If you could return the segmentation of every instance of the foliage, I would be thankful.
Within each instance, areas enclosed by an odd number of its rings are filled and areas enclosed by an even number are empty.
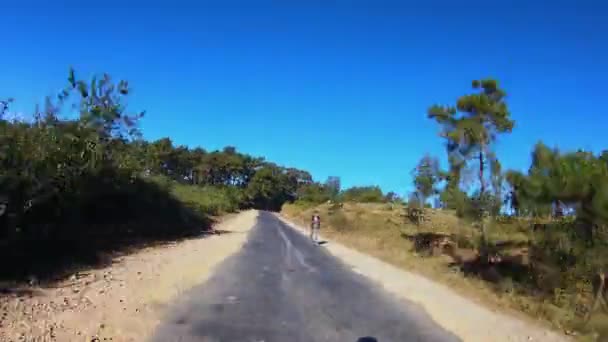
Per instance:
[[[238,152],[233,146],[219,151],[208,152],[202,148],[177,147],[169,137],[150,142],[143,139],[138,126],[144,112],[130,113],[125,102],[131,90],[127,81],[115,82],[106,74],[88,81],[80,80],[74,71],[70,70],[66,87],[61,90],[56,98],[48,97],[42,110],[36,109],[32,120],[8,120],[13,99],[0,101],[0,251],[0,258],[21,260],[10,270],[4,268],[3,276],[18,275],[23,276],[46,261],[53,262],[69,254],[68,250],[91,253],[137,239],[167,239],[198,232],[208,227],[209,216],[251,207],[278,210],[283,202],[294,200],[301,188],[312,183],[312,178],[307,171],[277,166],[263,159]],[[60,118],[59,114],[72,108],[77,112],[70,118]],[[78,254],[73,254],[62,263],[78,259]]]
[[[440,168],[438,160],[427,154],[421,159],[416,167],[412,172],[416,191],[410,195],[408,202],[408,206],[406,210],[406,215],[410,221],[416,224],[420,224],[424,219],[424,208],[431,205],[426,202],[432,196],[440,192],[437,187],[439,182],[445,177]]]
[[[573,208],[578,223],[586,234],[586,238],[590,243],[594,243],[593,234],[594,230],[608,224],[608,164],[604,158],[606,154],[594,155],[589,152],[581,151],[562,153],[557,149],[551,149],[539,142],[535,147],[532,156],[532,164],[527,175],[511,170],[507,175],[507,179],[512,188],[513,197],[515,201],[516,212],[538,216],[549,211],[553,208],[554,214],[557,207],[563,212],[563,206]],[[515,205],[511,199],[511,205]]]
[[[445,139],[449,168],[444,174],[446,183],[439,196],[444,208],[455,210],[457,216],[481,227],[480,244],[473,244],[481,255],[488,256],[501,250],[490,237],[502,232],[488,232],[486,228],[500,229],[509,224],[501,214],[506,207],[510,208],[511,218],[527,226],[528,233],[535,232],[526,244],[531,259],[530,274],[509,274],[512,285],[524,286],[533,293],[547,296],[556,307],[573,305],[581,312],[581,299],[589,293],[580,289],[599,273],[605,272],[607,267],[605,250],[608,240],[608,151],[596,154],[582,150],[564,153],[538,142],[532,153],[532,163],[527,173],[511,170],[505,171],[491,148],[499,135],[511,132],[514,126],[505,99],[506,94],[494,79],[472,82],[476,93],[460,97],[455,106],[431,106],[427,117],[434,119],[441,127],[440,136]],[[433,193],[435,188],[434,167],[427,154],[420,162],[414,173],[417,197],[410,199],[410,209],[407,213],[417,224],[420,199]],[[475,168],[477,187],[471,187],[468,171]],[[516,233],[502,235],[501,246],[510,243]],[[528,283],[524,285],[517,283],[525,278]]]
[[[249,202],[253,207],[266,210],[279,210],[284,202],[290,201],[294,201],[297,188],[297,183],[293,183],[293,180],[289,178],[282,168],[271,165],[267,165],[256,171],[248,185],[246,191]]]
[[[212,215],[218,215],[225,213],[236,212],[244,206],[245,200],[245,190],[235,187],[207,185],[203,186],[193,186],[176,183],[172,187],[171,191],[175,196],[188,205],[197,210]]]
[[[428,111],[428,117],[435,120],[441,127],[440,136],[445,139],[450,167],[448,178],[447,193],[443,199],[453,202],[451,206],[455,207],[462,214],[476,210],[480,213],[473,213],[473,217],[481,220],[482,235],[485,236],[485,224],[482,219],[489,211],[496,211],[496,205],[485,195],[488,187],[488,176],[486,170],[489,164],[491,170],[490,185],[496,194],[500,192],[501,185],[500,165],[491,149],[499,134],[511,132],[515,123],[510,117],[510,112],[505,101],[506,93],[499,85],[497,81],[492,79],[485,79],[472,81],[472,88],[477,92],[461,96],[457,101],[456,106],[444,106],[434,105]],[[459,193],[462,177],[462,170],[474,160],[478,162],[478,177],[479,187],[476,198],[471,202],[466,200],[461,202],[463,198]]]
[[[402,201],[394,192],[384,194],[378,186],[357,186],[342,190],[340,177],[332,176],[323,183],[315,182],[309,172],[277,165],[262,158],[242,153],[232,146],[213,151],[177,145],[168,137],[152,141],[143,140],[139,125],[144,113],[128,111],[126,100],[131,90],[127,81],[115,81],[106,74],[84,82],[70,69],[67,84],[56,97],[47,99],[42,110],[37,108],[31,121],[10,119],[13,99],[0,100],[0,258],[16,261],[3,269],[3,276],[26,275],[39,265],[66,257],[62,262],[71,262],[79,252],[95,253],[135,239],[158,240],[187,236],[207,228],[210,216],[247,208],[278,210],[286,203],[296,201],[300,208],[309,208],[329,201],[330,224],[350,231],[365,230],[360,220],[348,216],[339,201],[354,202],[391,203]],[[460,97],[454,106],[431,106],[427,115],[439,124],[446,146],[448,170],[442,171],[436,158],[425,155],[412,172],[416,191],[409,196],[406,215],[421,229],[426,229],[425,208],[429,198],[437,195],[443,209],[454,210],[457,216],[481,226],[482,230],[459,230],[451,235],[460,247],[476,248],[474,255],[496,252],[506,243],[525,247],[530,259],[524,270],[510,272],[502,286],[537,295],[559,307],[578,306],[587,293],[582,290],[593,276],[606,270],[608,235],[608,150],[596,155],[586,151],[564,152],[539,143],[533,148],[531,165],[526,173],[504,169],[492,149],[499,135],[511,132],[514,126],[506,101],[506,94],[495,79],[473,81],[473,93]],[[374,204],[365,204],[373,217],[374,234],[387,234],[386,243],[402,246],[403,242],[393,236],[397,230],[383,232],[381,227],[394,224],[404,212],[394,213],[392,204],[381,210]],[[71,118],[58,117],[70,104],[77,113]],[[440,228],[447,230],[468,222],[459,220]],[[500,216],[505,203],[510,207],[512,216]],[[469,171],[474,171],[476,186],[471,186]],[[390,213],[391,217],[375,217],[379,212]]]
[[[438,160],[426,154],[419,162],[415,169],[412,172],[414,180],[414,185],[422,203],[425,203],[428,198],[438,193],[437,185],[442,178],[442,173],[440,169]]]
[[[349,202],[354,202],[381,203],[386,202],[386,198],[383,193],[381,189],[377,186],[363,186],[359,187],[355,186],[345,190],[340,194],[342,201]]]
[[[325,185],[317,183],[310,183],[299,187],[297,196],[299,201],[306,202],[313,204],[318,204],[326,202],[330,200],[333,196],[333,189],[328,189]]]
[[[491,145],[496,139],[499,134],[511,132],[515,123],[510,117],[510,113],[505,101],[506,93],[499,85],[495,79],[473,80],[472,86],[476,93],[466,95],[459,98],[455,107],[434,105],[428,111],[428,117],[433,119],[439,123],[442,129],[440,134],[445,140],[452,173],[459,172],[466,163],[474,158],[478,159],[480,193],[484,193],[487,186],[484,171],[487,165],[487,159],[493,160],[494,156],[490,149]]]

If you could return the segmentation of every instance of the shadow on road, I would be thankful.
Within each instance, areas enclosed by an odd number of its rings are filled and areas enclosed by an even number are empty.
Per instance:
[[[367,336],[369,337],[363,337],[359,338],[356,342],[377,342],[379,341],[376,338],[372,337]]]

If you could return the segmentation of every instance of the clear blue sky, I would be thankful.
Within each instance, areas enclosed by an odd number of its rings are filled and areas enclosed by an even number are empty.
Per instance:
[[[44,95],[54,94],[64,83],[70,64],[86,78],[96,72],[109,72],[113,77],[128,79],[135,90],[130,102],[131,109],[148,111],[141,127],[149,140],[169,136],[177,143],[214,149],[229,145],[279,163],[311,171],[315,179],[323,180],[330,175],[340,175],[344,186],[372,184],[404,194],[410,187],[410,171],[425,152],[444,157],[445,152],[435,124],[426,118],[426,109],[433,103],[453,104],[457,97],[469,91],[472,78],[497,77],[509,93],[509,102],[517,124],[513,134],[500,139],[497,150],[505,167],[521,169],[528,167],[531,148],[538,140],[566,149],[583,148],[598,151],[608,147],[608,110],[606,106],[608,71],[608,2],[604,1],[418,1],[204,1],[194,2],[167,1],[162,6],[150,1],[56,1],[54,5],[24,1],[2,7],[2,51],[0,55],[0,97],[15,97],[15,111],[31,112]]]

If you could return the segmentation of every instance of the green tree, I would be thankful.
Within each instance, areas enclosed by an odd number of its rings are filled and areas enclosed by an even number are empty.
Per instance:
[[[438,193],[437,186],[442,178],[442,173],[440,169],[438,160],[426,154],[419,162],[415,169],[412,172],[415,187],[423,206],[427,199]]]
[[[490,150],[498,135],[511,132],[515,123],[511,118],[505,99],[507,93],[500,88],[498,82],[492,79],[474,80],[472,86],[476,93],[466,95],[459,98],[455,107],[434,105],[428,110],[428,117],[437,121],[442,127],[440,135],[447,140],[448,152],[452,158],[467,161],[476,158],[478,163],[478,177],[480,194],[485,193],[487,183],[485,172],[488,162],[487,158],[495,158]]]
[[[331,194],[326,187],[322,184],[314,182],[316,183],[305,184],[298,188],[297,197],[299,201],[314,204],[320,204],[329,201],[331,198]]]
[[[305,185],[308,185],[313,183],[312,175],[307,171],[301,170],[294,168],[287,168],[285,171],[287,176],[292,184],[297,188],[301,187]]]
[[[514,171],[508,173],[507,178],[512,187],[520,206],[525,208],[534,215],[547,214],[558,203],[576,209],[576,218],[585,233],[586,239],[589,243],[593,243],[593,236],[594,230],[608,223],[608,198],[606,194],[608,190],[608,167],[603,154],[597,156],[590,152],[582,151],[562,153],[557,149],[551,149],[539,142],[535,147],[532,156],[532,163],[527,175]]]
[[[249,199],[254,208],[266,210],[280,210],[282,204],[293,199],[289,187],[289,180],[286,174],[278,167],[271,165],[267,165],[258,170],[254,175],[248,185],[247,192]]]
[[[70,69],[68,77],[69,85],[61,91],[58,97],[60,106],[73,95],[77,93],[80,117],[79,122],[98,131],[102,138],[107,139],[110,137],[129,137],[140,136],[137,124],[139,119],[143,117],[145,112],[130,114],[126,112],[126,107],[125,100],[131,90],[127,81],[121,80],[115,83],[108,74],[103,74],[101,78],[95,77],[89,82],[77,79],[74,69]],[[53,114],[57,112],[54,110],[46,113]],[[47,103],[47,107],[53,106]]]
[[[386,201],[386,198],[383,193],[381,189],[377,186],[357,186],[346,189],[342,192],[341,197],[343,201],[350,202],[373,203],[382,203]]]
[[[471,85],[476,92],[460,97],[457,101],[456,106],[444,106],[434,105],[428,111],[428,117],[435,120],[441,127],[440,136],[445,139],[452,172],[451,176],[460,182],[460,175],[456,175],[470,162],[476,160],[478,167],[478,174],[479,190],[473,204],[478,210],[477,217],[482,220],[482,238],[485,242],[486,233],[483,218],[488,211],[486,190],[488,185],[486,168],[494,161],[495,157],[491,149],[498,135],[511,132],[515,123],[512,119],[507,105],[505,101],[506,93],[499,85],[497,81],[492,79],[474,80]],[[454,196],[457,190],[453,180],[448,186]]]
[[[439,193],[439,198],[445,208],[455,210],[458,216],[462,216],[468,199],[466,193],[461,188],[462,178],[461,174],[465,164],[461,156],[450,151],[451,147],[448,147],[448,152],[449,170],[443,174],[443,177],[446,182],[445,188]],[[449,142],[447,146],[451,146]]]
[[[171,177],[174,175],[177,160],[174,159],[174,148],[172,140],[167,137],[155,141],[147,145],[147,149],[148,161],[147,166],[150,171],[155,174],[164,175]]]

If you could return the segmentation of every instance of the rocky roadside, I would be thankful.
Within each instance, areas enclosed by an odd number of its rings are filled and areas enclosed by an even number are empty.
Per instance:
[[[206,280],[215,266],[225,258],[239,249],[245,241],[249,229],[254,225],[257,212],[247,211],[221,222],[214,228],[228,233],[199,238],[142,249],[133,254],[115,258],[109,267],[79,272],[62,281],[44,286],[36,285],[3,291],[0,295],[0,342],[42,341],[142,341],[154,331],[171,299],[188,289]]]

